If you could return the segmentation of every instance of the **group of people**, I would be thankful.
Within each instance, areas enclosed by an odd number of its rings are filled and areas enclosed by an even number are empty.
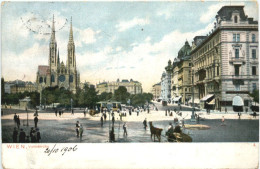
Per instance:
[[[63,110],[59,110],[59,112],[56,108],[55,113],[56,117],[57,117],[58,113],[60,118],[62,114],[63,116],[64,111]]]
[[[17,126],[18,130],[20,127],[20,119],[18,114],[17,116],[15,112],[14,119],[14,121]]]
[[[16,127],[14,127],[13,136],[13,141],[14,143],[18,143],[18,142],[19,141],[19,143],[38,143],[40,142],[41,136],[39,129],[40,128],[36,128],[36,130],[32,126],[30,133],[30,135],[26,136],[26,134],[24,130],[22,129],[20,129],[20,132],[18,131]],[[18,133],[19,133],[19,137],[18,137]],[[18,140],[16,139],[18,138],[20,139]]]

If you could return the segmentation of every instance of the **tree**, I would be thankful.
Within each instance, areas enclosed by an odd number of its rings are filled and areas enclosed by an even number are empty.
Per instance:
[[[259,90],[255,90],[251,93],[249,93],[249,96],[253,97],[253,101],[259,103]]]
[[[79,105],[84,106],[88,106],[89,108],[93,108],[95,107],[98,100],[97,93],[94,87],[90,87],[86,84],[85,84],[84,88],[80,94],[79,97]]]
[[[4,78],[1,78],[1,104],[5,103],[4,102],[4,96],[5,90],[4,85],[5,81],[4,83]]]
[[[104,101],[111,100],[113,95],[111,92],[107,93],[108,92],[105,92],[101,93],[98,97],[99,101]]]
[[[119,86],[119,87],[116,91],[115,89],[114,98],[115,100],[121,102],[122,104],[126,104],[129,97],[130,97],[130,93],[128,93],[126,87],[124,86]]]

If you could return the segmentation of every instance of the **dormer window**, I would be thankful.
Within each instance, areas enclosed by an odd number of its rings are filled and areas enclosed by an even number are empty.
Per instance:
[[[236,15],[234,18],[234,23],[237,23],[238,17]]]

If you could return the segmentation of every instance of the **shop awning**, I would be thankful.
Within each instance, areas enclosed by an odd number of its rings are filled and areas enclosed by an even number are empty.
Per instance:
[[[176,97],[172,100],[175,101],[179,101],[182,97],[183,96],[179,96],[177,97]]]
[[[212,105],[216,104],[215,103],[215,99],[213,99],[207,104]]]
[[[244,106],[244,104],[243,99],[239,96],[235,96],[233,99],[232,106]]]
[[[208,95],[207,95],[201,99],[199,100],[205,102],[206,101],[214,96],[214,94],[210,94]]]

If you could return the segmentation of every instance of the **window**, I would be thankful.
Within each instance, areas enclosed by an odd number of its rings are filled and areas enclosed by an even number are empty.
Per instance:
[[[240,42],[240,34],[233,34],[233,42]]]
[[[237,65],[234,66],[235,70],[235,76],[239,76],[239,66]]]
[[[43,82],[43,78],[41,76],[39,79],[39,83],[42,83]]]
[[[252,83],[253,91],[256,90],[257,90],[256,83]]]
[[[256,59],[256,49],[252,49],[252,58],[255,59]]]
[[[236,34],[233,34],[233,42],[236,42]]]
[[[252,42],[255,42],[255,34],[252,34]]]
[[[237,19],[238,19],[236,15],[234,18],[234,22],[237,23]]]
[[[51,75],[51,82],[55,82],[55,80],[54,75]]]
[[[252,75],[256,75],[256,66],[252,66]]]
[[[240,91],[240,86],[241,85],[237,84],[235,86],[235,91]]]
[[[239,58],[239,49],[235,49],[235,58]]]

